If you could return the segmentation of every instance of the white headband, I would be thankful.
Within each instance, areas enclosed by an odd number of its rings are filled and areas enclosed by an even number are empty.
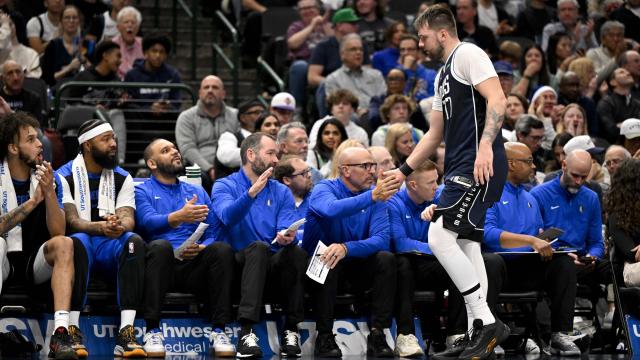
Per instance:
[[[109,131],[113,131],[111,125],[107,123],[104,123],[84,133],[78,137],[78,141],[80,145],[87,141],[88,141],[97,136],[104,133]]]

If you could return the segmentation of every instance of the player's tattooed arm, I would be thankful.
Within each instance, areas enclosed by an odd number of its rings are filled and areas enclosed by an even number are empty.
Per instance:
[[[490,143],[492,143],[498,134],[501,132],[502,124],[504,120],[504,114],[500,114],[493,108],[489,110],[488,115],[485,120],[485,124],[481,139],[481,140],[485,140]]]
[[[79,217],[77,210],[74,204],[66,203],[64,205],[65,214],[68,227],[71,232],[79,232],[86,233],[92,235],[104,235],[104,227],[105,221],[86,221]]]
[[[5,214],[0,217],[0,234],[4,234],[11,230],[20,223],[26,219],[31,212],[35,207],[31,202],[27,201],[14,209]]]

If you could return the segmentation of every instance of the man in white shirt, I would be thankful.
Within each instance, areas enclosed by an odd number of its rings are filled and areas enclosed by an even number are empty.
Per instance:
[[[47,9],[45,13],[41,14],[30,19],[27,24],[27,35],[30,47],[37,51],[40,55],[43,53],[49,41],[55,38],[59,35],[59,27],[61,14],[65,6],[65,0],[44,0],[44,4]]]
[[[357,139],[365,146],[369,146],[369,138],[367,132],[361,127],[356,124],[352,121],[355,111],[358,107],[359,101],[357,97],[350,91],[346,89],[339,89],[328,95],[327,102],[331,115],[316,121],[311,130],[309,136],[309,148],[313,149],[316,145],[317,135],[321,125],[327,119],[331,117],[338,119],[345,127],[349,139]]]

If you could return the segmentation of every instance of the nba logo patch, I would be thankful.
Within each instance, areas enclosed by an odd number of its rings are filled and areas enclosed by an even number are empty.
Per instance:
[[[132,254],[134,253],[134,244],[133,242],[129,242],[129,253]]]

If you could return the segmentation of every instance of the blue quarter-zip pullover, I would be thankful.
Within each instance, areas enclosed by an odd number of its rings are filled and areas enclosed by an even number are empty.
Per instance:
[[[397,253],[403,253],[414,252],[431,255],[433,254],[428,245],[428,233],[430,222],[424,221],[420,218],[422,211],[433,203],[437,204],[438,198],[443,186],[440,186],[437,191],[433,200],[417,205],[412,201],[407,192],[406,188],[401,190],[388,201],[389,213],[389,218],[391,229],[392,249]]]

